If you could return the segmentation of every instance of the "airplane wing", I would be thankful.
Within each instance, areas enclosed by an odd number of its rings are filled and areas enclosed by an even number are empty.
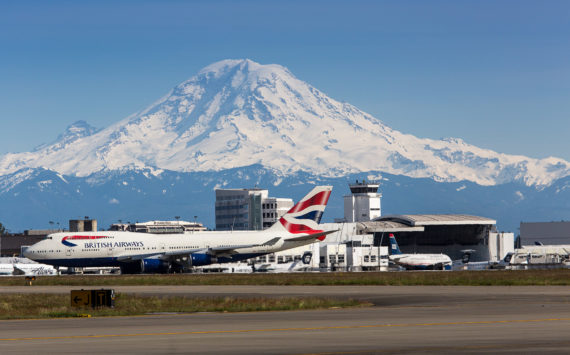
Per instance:
[[[237,253],[237,250],[240,249],[256,247],[262,245],[266,245],[264,244],[247,244],[245,245],[237,245],[226,247],[220,247],[208,248],[207,251],[208,254],[219,257],[222,256],[229,256]]]
[[[117,257],[117,260],[121,262],[128,262],[140,260],[148,258],[163,257],[161,256],[167,257],[188,255],[190,254],[207,250],[206,248],[197,248],[199,249],[193,248],[195,249],[187,249],[179,250],[181,249],[157,252],[144,254],[128,255],[122,256]]]
[[[191,254],[196,253],[205,252],[212,255],[231,254],[235,254],[235,249],[248,248],[258,246],[260,244],[249,244],[245,245],[236,245],[225,247],[202,248],[184,249],[180,249],[164,251],[147,254],[143,254],[120,256],[116,259],[121,262],[129,262],[141,260],[151,258],[170,259],[183,256],[187,256]]]
[[[283,238],[279,237],[275,237],[261,244],[254,244],[236,245],[225,247],[221,247],[207,248],[207,252],[214,255],[222,255],[220,254],[228,255],[235,254],[237,249],[241,249],[248,248],[263,246],[272,246],[278,242]]]
[[[26,271],[21,269],[17,267],[15,266],[17,265],[13,265],[13,270],[14,268],[13,275],[26,275]]]
[[[117,261],[124,262],[128,262],[140,260],[148,258],[156,257],[157,256],[164,255],[164,253],[155,253],[151,254],[143,254],[133,255],[119,256],[117,257]]]
[[[330,231],[325,231],[312,234],[297,236],[284,239],[286,241],[301,241],[315,239],[315,240],[325,236],[329,234],[337,232],[339,230],[332,230]]]
[[[210,252],[217,253],[227,253],[237,249],[249,248],[259,246],[259,244],[247,244],[245,245],[237,245],[225,247],[215,247],[206,249]]]
[[[128,262],[157,257],[158,258],[172,258],[189,255],[189,254],[205,252],[211,255],[219,256],[222,255],[231,255],[237,253],[238,249],[250,248],[260,246],[271,246],[278,242],[282,238],[278,237],[275,237],[261,244],[249,244],[214,247],[208,248],[180,249],[144,254],[121,256],[117,257],[117,260],[123,262]],[[309,237],[313,238],[320,236],[315,234]]]
[[[274,265],[270,264],[262,264],[260,265],[256,265],[255,267],[255,271],[258,272],[266,272],[275,270],[275,269]]]

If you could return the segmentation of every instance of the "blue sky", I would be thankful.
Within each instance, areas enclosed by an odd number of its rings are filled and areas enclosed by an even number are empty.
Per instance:
[[[501,152],[541,158],[553,155],[570,161],[570,1],[332,1],[0,1],[0,153],[28,151],[39,144],[52,141],[73,121],[84,120],[97,127],[105,127],[147,106],[210,63],[227,58],[249,58],[261,63],[276,63],[286,66],[299,78],[313,85],[335,99],[349,102],[403,132],[429,138],[458,137],[472,144]]]

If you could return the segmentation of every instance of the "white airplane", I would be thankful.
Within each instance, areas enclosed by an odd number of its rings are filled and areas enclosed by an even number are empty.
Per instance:
[[[400,250],[394,235],[390,233],[389,235],[390,247],[390,253],[389,260],[409,270],[451,270],[452,266],[452,261],[449,256],[442,254],[403,254]]]
[[[319,224],[332,190],[332,186],[318,186],[313,189],[270,228],[262,231],[199,231],[189,234],[157,234],[116,231],[56,233],[49,235],[43,240],[31,246],[24,251],[24,256],[39,262],[56,266],[79,267],[96,267],[111,266],[120,267],[122,273],[156,273],[181,272],[193,266],[208,265],[214,263],[234,262],[305,245],[325,239],[326,235],[337,231],[324,231],[319,229]]]
[[[489,261],[481,261],[475,262],[471,261],[471,255],[477,251],[473,249],[467,249],[465,250],[460,250],[463,254],[462,259],[457,260],[453,260],[452,267],[453,270],[483,270],[488,269],[492,266]]]
[[[4,262],[0,263],[0,276],[17,276],[21,275],[28,276],[51,275],[57,275],[57,270],[53,266],[49,265],[42,264],[36,263],[24,263],[18,262],[15,259],[14,262],[10,262],[6,263]]]
[[[283,273],[305,271],[310,269],[310,265],[312,257],[312,253],[310,251],[306,251],[300,260],[296,260],[292,262],[282,263],[283,264],[275,263],[265,263],[254,266],[254,271],[256,272],[279,273]]]

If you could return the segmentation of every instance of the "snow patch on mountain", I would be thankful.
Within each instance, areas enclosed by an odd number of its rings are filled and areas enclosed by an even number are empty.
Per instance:
[[[96,179],[98,172],[134,170],[145,171],[148,177],[159,176],[165,170],[184,172],[216,171],[258,164],[274,171],[281,177],[303,171],[327,177],[341,176],[364,171],[378,171],[444,182],[470,181],[482,185],[494,185],[516,181],[531,186],[546,186],[558,179],[570,175],[570,163],[558,158],[539,159],[503,154],[471,145],[457,138],[438,140],[420,138],[391,129],[378,119],[349,104],[336,101],[310,85],[296,78],[288,69],[276,64],[264,65],[246,60],[224,60],[207,66],[195,76],[177,86],[162,98],[144,110],[101,130],[96,130],[81,120],[72,125],[56,141],[31,152],[8,154],[0,157],[0,175],[12,174],[25,168],[46,168],[63,174]]]
[[[37,171],[33,169],[23,169],[16,172],[2,176],[0,176],[0,193],[3,193],[9,191],[21,183],[37,175]]]

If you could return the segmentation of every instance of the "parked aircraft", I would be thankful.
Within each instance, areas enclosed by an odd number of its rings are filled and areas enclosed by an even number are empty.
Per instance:
[[[199,231],[189,234],[157,234],[117,231],[54,233],[26,249],[23,254],[32,260],[56,266],[79,267],[120,266],[122,273],[157,273],[180,272],[196,266],[238,261],[305,245],[321,240],[337,230],[324,231],[319,229],[319,224],[332,190],[332,186],[318,186],[313,189],[270,228],[263,231]]]
[[[303,271],[310,269],[312,254],[310,251],[306,251],[303,255],[301,259],[290,262],[284,263],[270,263],[254,264],[255,272],[280,273]]]
[[[17,276],[22,275],[27,276],[50,275],[57,275],[57,270],[53,266],[44,264],[34,263],[23,263],[16,258],[7,261],[3,259],[0,263],[0,276]]]
[[[477,251],[474,249],[466,249],[461,251],[463,254],[462,258],[458,260],[453,260],[452,267],[453,270],[483,270],[488,269],[493,265],[488,261],[479,261],[475,262],[471,261],[471,256]]]
[[[398,244],[394,235],[390,233],[389,235],[390,249],[390,253],[389,260],[409,270],[451,270],[452,264],[450,257],[444,254],[403,254],[400,250]]]

